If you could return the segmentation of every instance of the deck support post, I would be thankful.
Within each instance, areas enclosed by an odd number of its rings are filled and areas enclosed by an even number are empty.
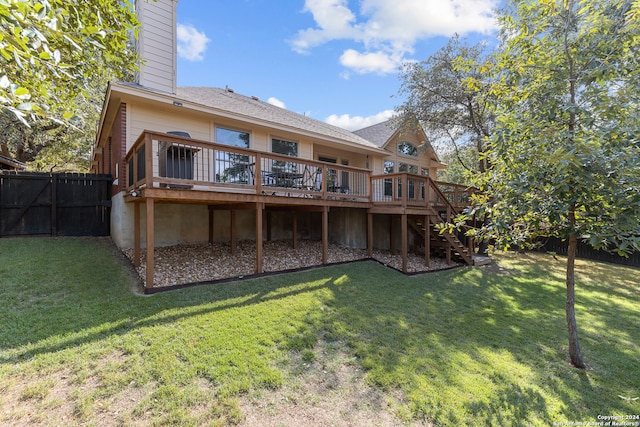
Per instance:
[[[234,255],[236,254],[237,243],[236,222],[236,210],[231,208],[230,213],[230,246],[231,254]]]
[[[154,212],[154,198],[147,198],[146,201],[146,288],[151,289],[154,285]]]
[[[295,211],[292,211],[292,246],[294,250],[297,249],[297,211],[293,210]]]
[[[263,225],[263,212],[264,204],[259,201],[256,205],[256,264],[256,274],[259,274],[263,272],[263,237],[262,233]]]
[[[371,213],[367,213],[367,256],[371,258],[373,254],[373,214]]]
[[[267,225],[266,223],[267,230],[267,234],[266,239],[267,243],[272,241],[272,213],[269,209],[266,213],[266,219]]]
[[[408,217],[406,213],[402,213],[401,216],[401,242],[402,248],[401,246],[402,262],[402,270],[405,274],[407,271],[408,246],[408,232],[407,225]]]
[[[329,207],[325,205],[322,211],[322,264],[326,264],[328,261],[328,219]]]
[[[431,231],[430,218],[428,215],[424,215],[424,221],[425,229],[424,233],[425,261],[425,265],[428,269],[430,266],[430,250],[431,250],[430,246],[431,242],[430,240],[431,236]]]
[[[134,252],[133,263],[135,267],[139,267],[141,262],[141,235],[140,212],[140,203],[134,203]]]
[[[395,255],[396,249],[395,233],[394,226],[394,215],[390,215],[389,218],[389,227],[390,245],[390,249],[391,255]]]
[[[209,213],[208,211],[209,217],[209,227],[208,231],[209,237],[209,244],[213,244],[214,242],[214,212],[211,208],[211,206],[209,206]]]

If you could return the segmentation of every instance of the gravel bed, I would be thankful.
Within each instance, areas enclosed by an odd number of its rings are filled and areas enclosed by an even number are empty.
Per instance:
[[[255,241],[243,241],[237,243],[236,254],[231,256],[230,245],[224,243],[179,245],[155,248],[154,263],[155,269],[154,287],[170,286],[189,283],[212,281],[226,278],[247,276],[255,273]],[[263,246],[263,272],[272,272],[321,265],[322,242],[299,240],[297,249],[293,249],[291,241],[279,241],[265,242]],[[367,259],[367,249],[357,249],[329,244],[328,263],[335,263]],[[438,258],[431,258],[431,268],[424,266],[424,257],[409,253],[407,264],[407,272],[414,273],[451,267],[445,260]],[[401,270],[402,264],[401,254],[392,255],[389,251],[373,250],[373,258],[388,266]],[[146,279],[146,249],[141,249],[141,265],[136,269],[144,286]],[[131,260],[133,259],[133,249],[123,249],[124,254]]]

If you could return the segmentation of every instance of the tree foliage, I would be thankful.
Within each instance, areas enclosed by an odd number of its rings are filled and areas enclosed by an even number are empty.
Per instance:
[[[484,171],[489,168],[485,156],[477,156],[487,150],[487,139],[491,135],[493,126],[493,114],[490,107],[493,101],[493,96],[490,90],[491,86],[492,57],[483,44],[468,46],[456,36],[424,62],[407,64],[401,74],[402,83],[399,94],[406,97],[406,101],[397,109],[404,121],[419,120],[431,141],[444,141],[452,154],[451,159],[459,166],[471,172]],[[476,155],[469,156],[468,150],[470,146],[475,148]],[[469,157],[475,158],[475,162],[469,163]]]
[[[78,94],[86,90],[88,82],[104,67],[108,67],[116,77],[133,68],[135,53],[127,47],[131,32],[138,23],[130,3],[105,0],[42,0],[38,1],[18,0],[0,0],[0,15],[2,30],[0,34],[0,59],[2,66],[0,78],[0,100],[2,107],[10,109],[22,117],[27,113],[48,117],[67,113],[65,118],[70,118],[73,110],[71,103]]]
[[[0,0],[0,98],[1,120],[13,128],[4,130],[2,151],[21,161],[34,161],[39,154],[56,152],[64,156],[64,150],[77,143],[69,139],[80,136],[88,140],[95,127],[96,113],[102,102],[97,93],[103,94],[106,82],[110,79],[121,79],[130,75],[135,69],[136,55],[129,42],[138,24],[132,5],[128,1],[90,0]],[[9,111],[15,118],[7,116]]]
[[[571,360],[576,367],[585,367],[580,353],[574,309],[574,262],[578,239],[583,240],[595,247],[626,253],[640,248],[640,79],[638,59],[640,55],[640,3],[626,0],[581,1],[575,0],[540,0],[535,2],[512,2],[501,17],[503,44],[497,63],[500,79],[494,90],[498,100],[496,129],[491,140],[490,158],[494,168],[481,176],[477,185],[485,192],[477,201],[491,221],[478,235],[493,239],[498,247],[523,246],[541,236],[557,236],[569,242],[567,268],[567,317]]]

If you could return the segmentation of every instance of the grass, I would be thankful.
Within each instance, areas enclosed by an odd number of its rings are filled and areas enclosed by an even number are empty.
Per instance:
[[[366,382],[393,400],[395,414],[408,424],[426,421],[440,425],[546,425],[571,422],[596,422],[598,415],[640,415],[640,376],[639,269],[578,260],[576,309],[583,355],[590,368],[586,371],[574,370],[567,361],[567,344],[564,314],[564,261],[538,254],[498,255],[498,264],[488,268],[463,268],[432,274],[407,277],[370,261],[238,282],[190,288],[146,297],[133,292],[132,272],[103,240],[62,238],[58,239],[0,239],[0,423],[103,425],[106,419],[127,425],[223,425],[241,423],[244,415],[239,403],[243,396],[284,388],[302,374],[301,363],[316,363],[327,355],[317,348],[346,352],[358,367],[364,369]]]

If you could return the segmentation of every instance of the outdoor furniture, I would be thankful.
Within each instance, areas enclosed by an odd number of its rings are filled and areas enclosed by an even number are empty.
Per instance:
[[[303,174],[295,172],[281,171],[269,171],[264,173],[264,176],[269,180],[265,182],[265,184],[274,186],[278,187],[291,188],[295,188],[298,182],[303,178]]]

